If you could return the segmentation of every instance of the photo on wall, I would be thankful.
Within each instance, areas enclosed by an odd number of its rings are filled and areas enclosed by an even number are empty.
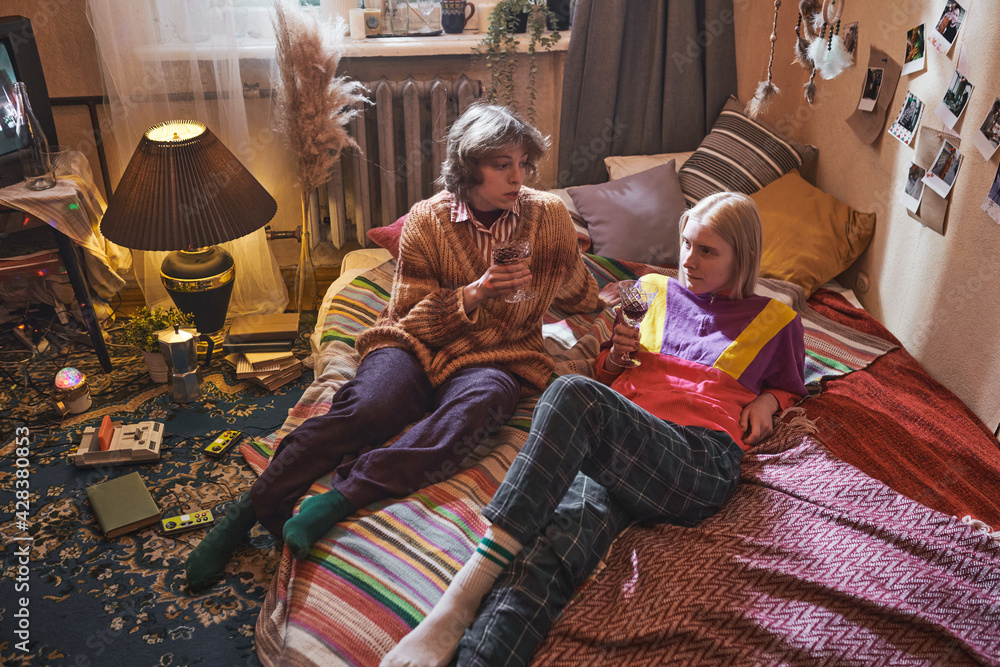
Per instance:
[[[990,160],[1000,145],[1000,97],[997,97],[992,105],[979,129],[973,136],[973,142],[986,160]]]
[[[1000,223],[1000,165],[998,168],[987,196],[982,204],[981,209],[987,213],[995,222]]]
[[[910,91],[908,91],[902,107],[896,119],[890,127],[888,133],[907,145],[910,145],[918,127],[924,106],[923,102],[915,95]]]
[[[867,73],[866,78],[858,108],[863,111],[870,111],[874,109],[880,92],[884,72],[883,68],[869,67]]]
[[[974,85],[957,70],[955,70],[948,88],[935,111],[936,114],[949,129],[953,128],[968,105],[969,100],[974,89]]]
[[[923,195],[924,185],[923,179],[927,171],[915,163],[911,162],[907,174],[906,182],[900,200],[909,211],[914,212],[918,210]]]
[[[925,63],[925,49],[924,24],[919,25],[907,31],[905,54],[901,74],[907,74],[923,71]]]
[[[950,50],[966,17],[966,10],[957,0],[947,0],[940,18],[931,32],[929,39],[934,47],[941,52],[947,54]]]
[[[924,176],[924,182],[942,197],[946,197],[954,185],[963,157],[957,147],[947,140],[944,140],[931,167]]]

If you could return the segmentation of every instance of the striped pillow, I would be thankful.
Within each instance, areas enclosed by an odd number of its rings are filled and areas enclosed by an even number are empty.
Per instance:
[[[778,178],[813,158],[817,152],[816,147],[801,144],[781,136],[774,130],[747,116],[741,103],[734,97],[730,97],[711,131],[677,173],[688,208],[705,197],[716,192],[733,191],[751,195]]]

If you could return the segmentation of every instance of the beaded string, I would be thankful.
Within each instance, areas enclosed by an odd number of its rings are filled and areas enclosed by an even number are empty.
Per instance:
[[[767,80],[769,83],[772,79],[772,67],[777,36],[777,29],[778,13],[781,4],[781,0],[774,0],[774,8],[775,8],[772,26],[772,32],[770,36],[770,40],[771,44],[769,60],[767,68]],[[801,20],[801,13],[799,19]]]
[[[778,11],[781,5],[781,0],[774,0],[774,14],[770,39],[770,51],[766,79],[758,84],[755,94],[747,105],[746,110],[750,118],[755,118],[764,111],[774,96],[780,92],[772,80],[772,70],[777,32]]]

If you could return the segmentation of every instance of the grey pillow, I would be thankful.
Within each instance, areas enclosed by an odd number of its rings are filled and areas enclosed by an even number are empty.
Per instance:
[[[594,185],[572,187],[567,189],[589,231],[593,245],[592,253],[608,257],[656,265],[677,265],[679,254],[678,220],[685,210],[685,201],[676,172],[674,159],[665,164],[616,180]]]

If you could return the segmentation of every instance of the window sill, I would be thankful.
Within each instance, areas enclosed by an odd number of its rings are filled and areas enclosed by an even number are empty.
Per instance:
[[[486,35],[482,33],[467,32],[459,34],[444,34],[428,37],[413,35],[397,37],[372,37],[359,40],[345,37],[343,58],[428,56],[451,55],[471,55]],[[198,60],[213,60],[226,57],[233,46],[226,44],[214,44],[208,42],[201,44],[162,44],[142,49],[140,53],[144,59],[166,61],[187,61],[193,57]],[[251,40],[236,45],[240,60],[268,60],[274,57],[275,42],[266,40]],[[560,40],[551,48],[551,52],[567,52],[571,31],[562,31]],[[517,52],[528,53],[527,35],[517,35]]]
[[[485,33],[466,32],[459,34],[444,34],[428,37],[413,35],[397,37],[373,37],[357,40],[348,37],[345,41],[346,48],[343,57],[394,57],[450,55],[470,55],[480,44],[485,37]],[[551,52],[565,52],[568,48],[570,31],[562,31],[560,40],[551,48]],[[525,35],[519,35],[517,41],[517,52],[528,53],[528,41]]]

